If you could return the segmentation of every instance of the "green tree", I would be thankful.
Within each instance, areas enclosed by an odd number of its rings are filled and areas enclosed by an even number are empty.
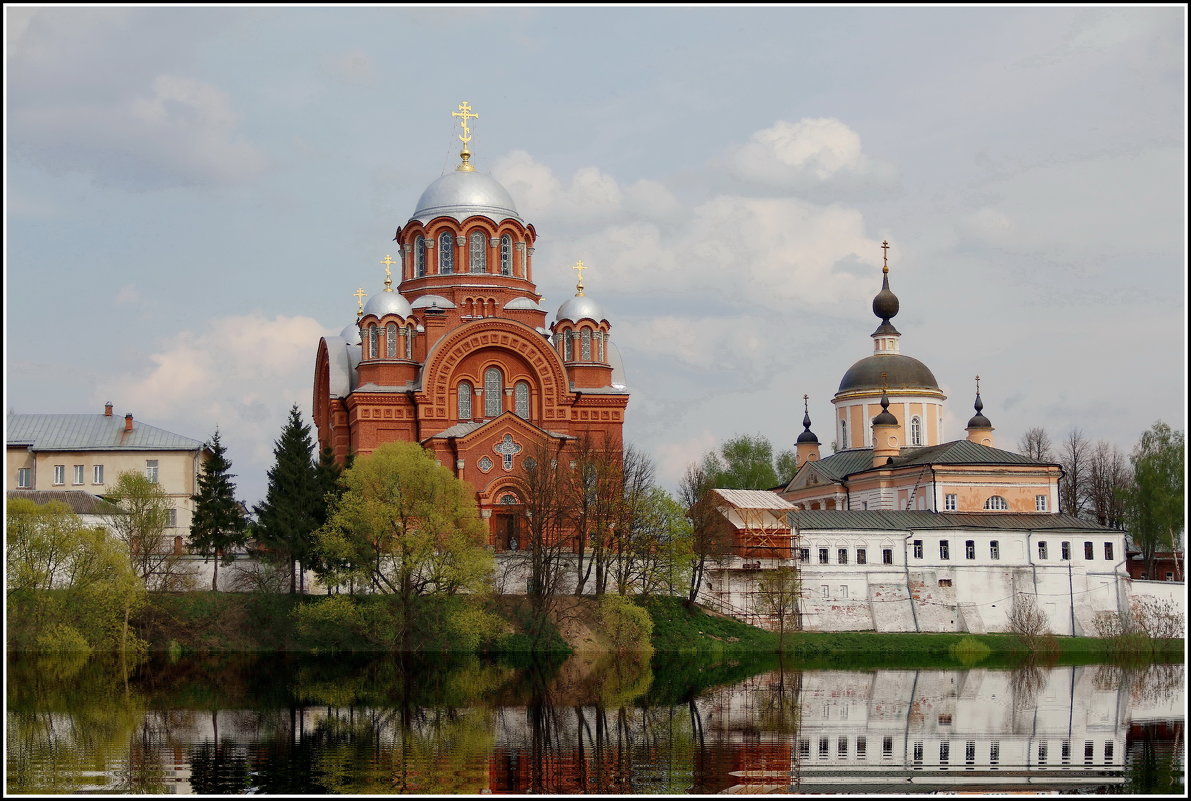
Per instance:
[[[7,649],[48,651],[83,650],[143,651],[144,644],[130,632],[129,617],[146,602],[144,584],[134,571],[122,544],[102,528],[87,527],[68,507],[55,501],[41,507],[26,498],[9,499],[6,509]]]
[[[1132,453],[1133,479],[1132,485],[1126,492],[1125,520],[1132,539],[1141,550],[1145,562],[1147,575],[1151,575],[1154,556],[1160,550],[1179,550],[1185,507],[1185,440],[1183,432],[1172,430],[1166,422],[1158,421],[1142,434]],[[1175,577],[1182,580],[1181,574]]]
[[[716,475],[708,471],[708,461],[706,457],[702,462],[690,464],[680,482],[679,489],[679,502],[684,509],[690,522],[690,532],[685,551],[687,562],[682,571],[687,579],[686,604],[694,604],[699,594],[709,562],[719,561],[731,548],[731,534],[722,517],[716,508],[710,491],[716,487]]]
[[[232,481],[231,464],[226,456],[226,452],[217,429],[207,446],[210,456],[204,463],[198,481],[199,492],[192,497],[195,507],[191,528],[190,539],[192,548],[205,557],[214,558],[212,590],[218,590],[218,563],[229,564],[234,558],[233,548],[245,544],[247,525],[242,506],[235,498],[235,485]]]
[[[797,461],[793,452],[786,451],[779,454],[775,463],[772,445],[764,436],[739,435],[722,444],[718,450],[709,452],[703,459],[703,469],[712,479],[712,486],[724,489],[771,489],[780,483],[779,474],[787,480],[793,474],[785,475]]]
[[[412,637],[422,597],[433,595],[481,595],[492,587],[493,557],[485,547],[485,532],[470,486],[457,478],[417,444],[392,442],[358,459],[343,475],[344,493],[338,500],[328,522],[317,531],[318,548],[328,568],[328,580],[337,584],[352,580],[393,598],[396,623],[395,640],[402,650],[414,650]]]
[[[320,514],[324,514],[319,475],[312,458],[313,450],[310,427],[303,423],[297,404],[291,407],[288,421],[275,445],[275,463],[268,473],[268,486],[265,500],[255,507],[257,522],[253,530],[256,541],[266,549],[266,558],[288,568],[290,579],[290,594],[297,590],[297,564],[307,564],[314,545],[314,531],[326,520],[320,520]]]
[[[174,548],[171,539],[166,533],[173,507],[173,503],[160,484],[135,471],[120,473],[111,490],[103,497],[120,511],[108,516],[106,522],[109,529],[123,544],[133,569],[150,591],[176,591],[192,587],[192,579],[185,565],[183,554]]]

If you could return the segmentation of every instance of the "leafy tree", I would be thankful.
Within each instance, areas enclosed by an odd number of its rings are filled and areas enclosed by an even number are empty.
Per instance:
[[[796,457],[790,450],[779,454],[775,465],[772,444],[763,436],[739,435],[722,444],[718,450],[709,452],[703,459],[703,469],[712,477],[713,487],[727,489],[771,489],[779,484],[779,468],[783,477],[787,478],[794,473],[791,468],[796,462]]]
[[[419,599],[429,595],[480,595],[490,590],[494,559],[485,547],[485,531],[470,488],[415,443],[392,442],[359,459],[343,475],[344,491],[326,524],[317,531],[318,548],[328,568],[328,580],[337,583],[353,580],[393,599],[396,624],[395,641],[405,650],[414,650],[412,635],[419,611]]]
[[[231,464],[226,456],[226,452],[217,429],[207,447],[211,456],[204,462],[198,481],[199,492],[191,498],[195,505],[190,536],[192,549],[206,557],[214,557],[212,591],[218,590],[218,563],[229,564],[234,558],[233,548],[243,545],[246,539],[247,522],[241,505],[235,498],[235,485],[232,481]]]
[[[1054,462],[1051,439],[1047,431],[1041,427],[1031,427],[1022,435],[1018,445],[1018,452],[1030,458],[1043,462]]]
[[[176,591],[191,588],[192,579],[185,565],[183,554],[175,550],[166,531],[174,504],[161,486],[139,472],[129,471],[120,474],[105,499],[119,509],[119,513],[107,516],[106,525],[123,544],[133,569],[149,591]]]
[[[777,619],[779,630],[779,652],[783,651],[785,634],[791,623],[797,621],[801,592],[801,582],[798,569],[794,567],[778,567],[773,569],[762,571],[758,579],[757,589],[753,599],[754,609],[759,613]]]
[[[1125,519],[1132,539],[1141,550],[1145,562],[1147,575],[1151,575],[1154,556],[1160,550],[1179,550],[1185,511],[1185,440],[1183,432],[1172,430],[1168,424],[1158,421],[1142,434],[1131,456],[1133,471],[1132,487],[1126,494]],[[1176,559],[1176,566],[1181,565],[1181,559]],[[1180,574],[1175,577],[1182,581],[1180,566]]]
[[[312,459],[313,447],[310,427],[303,422],[296,404],[291,407],[288,421],[275,445],[275,463],[268,473],[268,487],[265,500],[254,508],[258,519],[253,532],[258,543],[266,549],[266,558],[287,566],[290,577],[290,594],[297,590],[297,564],[307,564],[314,545],[314,531],[326,520],[320,520],[320,515],[325,516],[319,475]]]

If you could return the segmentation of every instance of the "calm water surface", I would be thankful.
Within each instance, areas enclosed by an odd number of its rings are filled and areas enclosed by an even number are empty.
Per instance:
[[[326,658],[235,656],[154,661],[129,672],[98,659],[9,657],[7,677],[7,793],[391,794],[570,793],[668,794],[695,793],[1151,793],[1183,794],[1184,666],[1164,665],[1127,669],[1112,666],[946,670],[792,670],[773,661],[709,663],[683,659],[582,658],[517,666],[475,659]]]

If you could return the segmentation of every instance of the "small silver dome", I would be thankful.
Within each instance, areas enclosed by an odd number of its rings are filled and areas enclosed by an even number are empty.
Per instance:
[[[524,297],[519,297],[511,300],[503,306],[504,310],[527,310],[542,311],[541,307],[530,298]]]
[[[404,318],[410,316],[412,309],[408,301],[399,292],[383,291],[372,296],[364,307],[363,314],[381,317],[388,314],[396,315]]]
[[[577,321],[584,319],[590,319],[597,322],[607,319],[599,305],[588,296],[575,296],[564,303],[558,310],[555,320],[560,322],[564,320]]]
[[[451,216],[460,221],[472,215],[482,215],[496,222],[511,218],[522,221],[507,190],[491,177],[477,172],[454,171],[437,179],[422,193],[414,213],[410,219],[425,222],[439,216]]]
[[[434,294],[428,294],[419,297],[413,301],[412,308],[417,309],[430,308],[428,307],[435,306],[441,309],[449,309],[456,308],[455,304],[447,298]]]
[[[361,345],[361,337],[358,324],[353,323],[344,327],[339,336],[348,344]]]

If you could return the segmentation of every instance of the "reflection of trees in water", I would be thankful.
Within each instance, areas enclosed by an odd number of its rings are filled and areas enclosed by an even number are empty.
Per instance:
[[[1133,727],[1130,733],[1128,748],[1129,752],[1129,791],[1136,793],[1159,794],[1182,796],[1184,791],[1184,767],[1181,759],[1184,730],[1183,720],[1169,724],[1146,724]]]
[[[1142,667],[1111,665],[1098,665],[1094,679],[1094,685],[1100,691],[1119,691],[1128,694],[1132,703],[1148,703],[1169,702],[1181,698],[1185,685],[1185,664],[1152,664]]]

